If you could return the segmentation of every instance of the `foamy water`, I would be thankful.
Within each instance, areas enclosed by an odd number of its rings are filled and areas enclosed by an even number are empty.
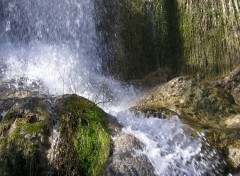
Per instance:
[[[123,132],[135,136],[143,145],[144,149],[136,152],[147,156],[154,167],[156,175],[206,175],[207,173],[211,175],[221,175],[220,159],[216,151],[205,148],[206,143],[201,136],[193,138],[191,135],[191,129],[181,123],[177,116],[170,119],[159,119],[151,117],[147,119],[142,115],[137,117],[127,109],[132,105],[139,95],[138,91],[130,85],[124,85],[110,77],[106,77],[101,74],[101,60],[97,55],[97,37],[94,24],[93,6],[93,2],[89,0],[55,0],[51,1],[47,0],[3,0],[4,14],[3,21],[0,22],[0,38],[2,42],[0,45],[0,52],[2,81],[24,77],[27,78],[25,84],[30,85],[35,81],[40,82],[44,88],[41,92],[56,95],[74,93],[80,95],[92,100],[108,112],[115,116],[124,126]]]

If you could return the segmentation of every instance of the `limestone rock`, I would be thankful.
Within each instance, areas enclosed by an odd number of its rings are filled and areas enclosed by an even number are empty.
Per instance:
[[[154,169],[153,167],[146,156],[138,153],[138,151],[141,151],[142,149],[141,143],[134,137],[130,135],[125,134],[121,134],[115,138],[113,142],[114,146],[114,149],[113,154],[110,159],[109,164],[105,173],[106,176],[110,176],[114,175],[119,176],[133,176],[137,175],[142,176],[148,175],[149,176],[154,176]]]
[[[239,170],[239,165],[237,164],[239,155],[233,153],[240,150],[239,145],[235,145],[236,141],[240,141],[240,106],[231,94],[231,90],[235,90],[235,88],[229,90],[226,88],[228,84],[232,85],[236,83],[230,82],[222,85],[224,86],[219,86],[220,84],[213,84],[213,82],[195,80],[195,79],[188,77],[177,77],[162,85],[157,86],[146,95],[140,99],[138,103],[132,109],[136,111],[151,112],[150,114],[163,114],[167,117],[171,116],[175,114],[179,115],[182,122],[194,128],[198,131],[204,132],[212,147],[222,150],[229,162],[230,168],[233,163]],[[238,80],[237,76],[233,76],[234,74],[230,75],[227,80]]]
[[[236,102],[239,103],[240,103],[240,66],[239,66],[230,73],[227,76],[221,77],[217,79],[210,82],[214,87],[221,87],[228,90],[232,94],[235,99]]]
[[[231,145],[228,147],[229,157],[230,162],[232,162],[233,167],[238,168],[240,168],[240,140],[236,141],[234,145]]]
[[[110,138],[107,131],[108,120],[105,112],[99,108],[92,102],[76,95],[69,95],[58,97],[38,96],[33,94],[22,97],[17,96],[13,97],[6,94],[0,97],[0,113],[2,117],[0,124],[0,171],[1,175],[52,175],[100,175],[104,170],[109,157],[110,147]],[[10,88],[9,92],[13,91]],[[4,91],[8,93],[7,89]]]
[[[212,126],[218,127],[223,125],[222,121],[225,117],[233,115],[238,113],[240,108],[235,104],[234,99],[230,93],[226,90],[222,88],[214,88],[206,83],[199,83],[195,80],[191,78],[187,77],[177,77],[162,85],[158,86],[152,91],[148,94],[140,99],[135,108],[143,111],[147,109],[153,109],[160,112],[164,109],[167,115],[174,115],[174,113],[180,115],[184,119],[196,121],[208,126],[209,126],[210,122]]]
[[[112,147],[111,156],[110,158],[104,175],[106,176],[110,176],[114,175],[119,176],[125,175],[123,176],[136,176],[134,175],[144,176],[146,175],[151,176],[155,175],[154,173],[154,169],[148,158],[145,155],[137,153],[142,151],[142,145],[139,140],[134,137],[134,136],[122,133],[122,127],[119,123],[114,117],[110,116],[109,117],[109,121],[108,130],[110,134],[112,137]]]

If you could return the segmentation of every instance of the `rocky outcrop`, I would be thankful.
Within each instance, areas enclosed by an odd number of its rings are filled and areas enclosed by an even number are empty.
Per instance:
[[[199,83],[195,80],[188,77],[178,77],[162,85],[157,87],[151,92],[146,96],[141,99],[138,104],[139,107],[144,110],[144,109],[159,108],[163,112],[161,109],[167,109],[179,115],[192,120],[196,120],[201,123],[207,125],[210,123],[215,127],[224,126],[222,123],[225,118],[229,116],[235,116],[238,111],[238,107],[235,103],[234,99],[230,93],[226,90],[221,88],[213,88],[207,84],[203,84]]]
[[[19,90],[15,87],[8,86],[12,84],[3,83],[0,86],[1,91],[0,96],[1,123],[0,124],[0,173],[5,176],[16,175],[100,175],[104,172],[110,153],[110,137],[107,131],[108,121],[107,114],[92,102],[76,95],[67,95],[55,97],[38,94],[29,90]]]
[[[218,0],[214,1],[208,0],[203,1],[185,0],[177,0],[178,4],[178,12],[181,35],[183,39],[183,53],[184,61],[183,72],[187,74],[201,74],[209,77],[228,73],[238,66],[240,59],[240,52],[239,48],[240,40],[240,26],[238,22],[240,19],[239,13],[240,5],[238,0]]]
[[[207,78],[228,73],[238,66],[239,62],[240,26],[238,22],[240,19],[239,11],[240,5],[237,0],[218,0],[214,1],[208,0],[203,1],[187,0],[142,0],[115,0],[107,2],[100,0],[94,0],[96,4],[97,16],[97,27],[101,41],[102,55],[104,59],[104,68],[107,73],[115,76],[120,79],[130,80],[143,78],[150,73],[162,69],[166,69],[170,70],[170,74],[175,76],[180,73],[187,75],[195,75],[200,74]]]
[[[212,82],[201,81],[188,77],[178,77],[162,85],[158,86],[141,99],[133,109],[142,111],[148,114],[166,118],[167,117],[175,114],[180,116],[182,121],[197,130],[204,132],[213,147],[223,150],[228,157],[229,163],[235,168],[239,168],[238,162],[239,164],[238,152],[240,152],[239,144],[240,138],[240,105],[236,103],[236,102],[230,91],[218,86],[214,87]]]
[[[110,1],[94,0],[96,5],[97,21],[97,29],[101,43],[100,47],[101,49],[101,56],[103,59],[103,68],[107,74],[114,75],[117,79],[130,80],[143,78],[150,73],[154,72],[160,68],[163,69],[170,70],[171,74],[178,72],[182,64],[181,49],[181,39],[177,17],[177,2],[165,0],[143,0],[145,1],[137,0],[116,0]]]
[[[0,173],[5,176],[20,175],[53,175],[78,175],[96,176],[101,175],[124,175],[128,176],[139,175],[154,175],[154,169],[146,155],[136,153],[143,150],[141,142],[132,136],[122,133],[122,127],[115,118],[107,114],[94,103],[82,97],[75,95],[51,96],[43,94],[44,91],[38,91],[40,85],[35,82],[26,86],[26,82],[32,82],[26,78],[15,78],[10,81],[0,83],[0,113],[1,117],[0,124]]]
[[[227,75],[225,76],[223,76],[214,80],[210,81],[211,85],[215,87],[219,87],[223,88],[227,90],[232,94],[234,98],[237,103],[240,103],[240,64],[239,66]]]

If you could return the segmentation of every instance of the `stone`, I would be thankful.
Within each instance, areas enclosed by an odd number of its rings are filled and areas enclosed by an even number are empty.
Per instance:
[[[235,145],[232,145],[228,146],[229,158],[230,162],[231,162],[233,167],[236,168],[240,168],[240,140],[238,141],[237,142],[236,140]]]
[[[104,175],[106,176],[110,176],[114,175],[119,176],[125,175],[123,176],[133,176],[137,175],[142,176],[148,175],[149,176],[153,176],[155,175],[153,166],[152,165],[146,155],[140,154],[138,154],[142,149],[141,143],[134,137],[130,135],[122,133],[113,140],[114,149],[113,152],[112,156],[110,158],[109,163],[106,170]]]
[[[239,112],[238,105],[236,105],[234,99],[230,93],[226,90],[222,88],[214,88],[206,83],[199,83],[195,80],[189,77],[177,77],[164,84],[155,87],[151,92],[146,95],[142,97],[133,109],[137,109],[142,111],[146,111],[146,109],[152,109],[158,112],[167,112],[166,114],[169,116],[176,115],[180,115],[182,119],[198,121],[203,124],[208,125],[210,124],[216,127],[220,126],[224,117],[229,116],[235,115]]]
[[[160,114],[164,113],[167,119],[173,115],[178,115],[183,123],[184,123],[200,132],[204,132],[211,146],[223,152],[228,161],[229,168],[234,168],[230,171],[235,171],[236,169],[240,169],[239,165],[237,164],[239,155],[234,153],[239,151],[240,147],[234,143],[240,140],[240,106],[236,98],[231,93],[233,86],[227,86],[234,84],[234,79],[238,80],[239,71],[235,71],[224,79],[229,81],[224,83],[217,80],[213,81],[197,80],[193,78],[184,76],[175,78],[164,84],[157,86],[140,99],[132,109],[134,111],[139,111],[144,112],[147,117],[150,110],[150,115],[154,114]]]
[[[19,96],[22,91],[14,90],[14,97],[11,93],[13,89],[1,88],[0,96],[0,111],[1,115],[0,130],[0,173],[3,175],[27,175],[31,173],[35,175],[44,175],[48,174],[55,175],[100,175],[104,170],[110,154],[110,137],[107,131],[108,122],[107,115],[104,111],[99,108],[92,102],[82,97],[75,95],[68,95],[57,97],[43,95],[39,95],[34,93],[26,94],[23,96]],[[84,155],[81,151],[85,151]],[[57,135],[58,140],[55,140]],[[86,156],[83,158],[80,156]]]

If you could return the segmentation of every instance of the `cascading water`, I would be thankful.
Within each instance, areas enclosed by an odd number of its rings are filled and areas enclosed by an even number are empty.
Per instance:
[[[171,120],[159,119],[153,117],[146,119],[141,117],[137,117],[128,110],[132,100],[137,97],[136,91],[130,86],[125,86],[113,79],[101,75],[101,61],[97,54],[97,37],[94,22],[94,2],[89,0],[0,0],[0,38],[1,42],[0,47],[1,70],[0,79],[3,81],[10,79],[21,80],[25,80],[26,87],[31,87],[32,83],[37,83],[39,87],[45,87],[42,89],[38,89],[39,93],[59,94],[70,93],[76,93],[92,100],[97,103],[102,102],[101,106],[107,111],[115,116],[124,126],[123,132],[135,136],[146,147],[141,151],[136,151],[139,155],[143,154],[147,156],[154,167],[156,175],[221,175],[221,169],[217,168],[220,162],[217,153],[208,149],[203,150],[204,146],[204,141],[199,137],[198,139],[191,137],[188,128],[179,121],[177,117],[173,117]]]

